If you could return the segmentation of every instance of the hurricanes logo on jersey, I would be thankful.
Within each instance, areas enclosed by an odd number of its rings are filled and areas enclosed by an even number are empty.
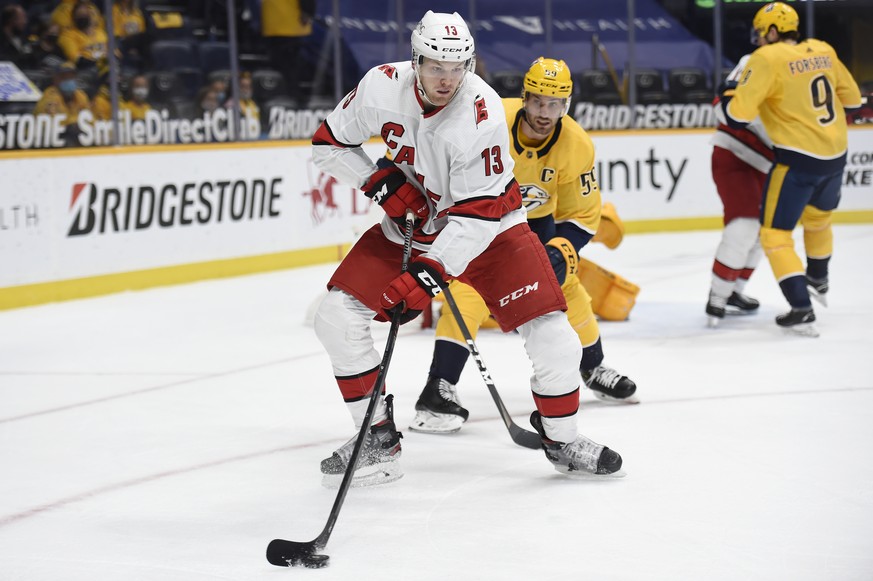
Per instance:
[[[548,193],[536,185],[530,184],[526,184],[524,185],[520,185],[520,189],[522,196],[522,203],[526,211],[530,212],[536,208],[546,203],[550,197]]]

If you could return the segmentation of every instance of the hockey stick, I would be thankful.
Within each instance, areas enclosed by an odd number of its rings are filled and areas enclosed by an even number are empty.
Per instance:
[[[540,449],[542,445],[541,437],[537,433],[526,430],[515,423],[507,410],[487,369],[468,328],[448,287],[445,287],[442,291],[456,321],[466,341],[468,348],[476,363],[482,377],[514,442],[521,446],[532,449]]]
[[[352,481],[364,442],[371,423],[377,401],[384,385],[399,329],[403,308],[396,307],[392,314],[390,327],[383,356],[370,398],[369,404],[335,500],[324,529],[314,540],[307,542],[299,542],[280,539],[274,539],[268,545],[266,555],[268,561],[273,565],[287,567],[300,564],[312,568],[320,568],[327,565],[329,557],[315,552],[325,547],[331,534]],[[407,272],[410,257],[414,219],[413,212],[406,210],[403,254],[401,272]]]

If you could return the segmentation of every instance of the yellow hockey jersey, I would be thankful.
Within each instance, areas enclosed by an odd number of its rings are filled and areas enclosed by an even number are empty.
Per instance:
[[[823,163],[840,158],[847,151],[847,126],[844,108],[861,107],[861,95],[857,84],[829,44],[814,38],[795,44],[780,42],[760,47],[751,56],[740,78],[735,93],[725,109],[729,118],[741,122],[748,122],[759,116],[777,151],[777,159],[786,154],[796,159],[796,154],[802,155],[801,161],[814,167],[819,161]]]
[[[523,111],[521,98],[503,99],[507,123],[510,130],[511,154],[515,164],[513,172],[520,187],[529,220],[553,215],[556,225],[574,226],[593,236],[599,227],[601,211],[601,195],[594,173],[595,150],[592,140],[577,122],[567,114],[559,120],[551,135],[540,145],[533,147],[527,146],[520,127]]]

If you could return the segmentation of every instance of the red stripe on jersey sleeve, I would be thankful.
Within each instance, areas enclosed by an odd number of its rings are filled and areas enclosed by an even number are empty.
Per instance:
[[[312,145],[330,145],[343,148],[356,147],[356,145],[342,143],[335,138],[326,120],[324,120],[312,137]]]
[[[341,392],[344,401],[349,402],[357,401],[369,396],[377,378],[379,369],[378,367],[363,373],[351,376],[336,376],[336,380]],[[385,393],[384,385],[381,393]]]
[[[503,193],[496,197],[486,197],[472,198],[463,201],[450,208],[449,213],[455,216],[469,217],[493,221],[498,221],[506,214],[521,207],[522,198],[519,187],[514,178],[507,186]]]
[[[571,392],[558,396],[545,396],[533,393],[534,399],[537,409],[543,417],[548,417],[552,418],[565,417],[572,415],[578,410],[579,404],[579,390],[578,388]]]

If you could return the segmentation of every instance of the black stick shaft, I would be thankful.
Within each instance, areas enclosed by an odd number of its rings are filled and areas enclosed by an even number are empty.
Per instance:
[[[449,288],[445,287],[442,291],[453,315],[464,337],[471,354],[488,389],[508,430],[513,441],[521,446],[532,449],[540,449],[542,444],[540,436],[533,432],[520,427],[514,421],[506,408],[486,367],[483,359],[477,347]]]
[[[307,566],[313,566],[312,557],[318,549],[325,547],[335,525],[353,478],[367,432],[370,427],[376,404],[384,385],[395,345],[403,312],[403,305],[399,305],[392,313],[391,323],[385,349],[377,377],[372,390],[367,410],[335,500],[324,528],[318,537],[308,542],[289,541],[281,539],[275,539],[269,543],[267,550],[267,560],[272,564],[279,566],[289,566],[310,560]],[[401,272],[407,272],[411,253],[412,237],[414,225],[414,214],[408,209],[405,219],[404,241]],[[322,561],[318,561],[319,566],[324,566],[325,556]]]
[[[338,492],[327,522],[323,530],[316,540],[316,546],[320,548],[325,546],[331,534],[348,491],[356,469],[362,447],[371,424],[376,405],[386,380],[388,369],[393,353],[403,311],[402,305],[398,305],[392,314],[391,323],[382,360],[379,368],[379,372],[371,393],[367,410],[351,456]],[[405,220],[404,242],[401,272],[407,272],[411,251],[411,247],[414,219],[413,213],[408,209]]]

